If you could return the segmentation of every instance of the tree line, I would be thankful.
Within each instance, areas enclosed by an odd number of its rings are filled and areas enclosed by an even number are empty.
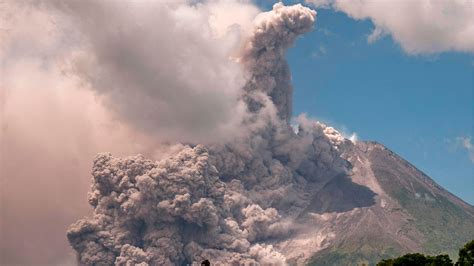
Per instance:
[[[464,247],[459,250],[459,257],[456,263],[454,263],[449,256],[445,254],[434,256],[425,255],[420,253],[414,253],[406,254],[397,258],[385,259],[376,264],[379,266],[474,266],[474,239],[464,245]]]

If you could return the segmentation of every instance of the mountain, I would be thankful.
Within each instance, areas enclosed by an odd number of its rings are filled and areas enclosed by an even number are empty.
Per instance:
[[[343,157],[352,165],[349,175],[333,178],[316,193],[310,204],[299,218],[300,222],[307,225],[313,223],[314,230],[305,229],[282,246],[288,257],[294,258],[289,262],[299,264],[303,262],[313,265],[349,265],[374,264],[381,259],[411,252],[421,252],[429,254],[449,254],[452,258],[457,256],[457,251],[465,242],[474,239],[474,207],[466,203],[438,185],[432,179],[405,160],[381,144],[374,142],[345,143]]]

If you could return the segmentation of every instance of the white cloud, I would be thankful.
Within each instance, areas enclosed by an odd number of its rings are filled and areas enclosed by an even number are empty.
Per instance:
[[[376,41],[385,34],[390,34],[395,41],[409,54],[427,54],[447,51],[474,52],[474,2],[470,0],[427,0],[407,1],[381,0],[377,1],[369,0],[356,0],[352,1],[342,0],[306,0],[306,2],[321,8],[331,7],[346,14],[356,20],[370,19],[375,26],[368,38],[369,43]]]
[[[354,132],[350,135],[349,140],[352,141],[354,143],[358,141],[358,137],[357,133]]]
[[[332,2],[332,0],[306,0],[306,2],[315,6],[315,7],[322,8],[331,8]]]
[[[469,137],[458,137],[457,140],[458,145],[459,145],[468,152],[469,159],[474,163],[474,144],[473,144],[471,136],[467,136]]]
[[[383,28],[377,27],[376,27],[367,38],[367,42],[371,44],[377,41],[386,35],[387,35],[387,33]]]
[[[327,54],[327,50],[325,46],[324,45],[320,45],[318,49],[312,52],[311,55],[314,58],[319,58]]]

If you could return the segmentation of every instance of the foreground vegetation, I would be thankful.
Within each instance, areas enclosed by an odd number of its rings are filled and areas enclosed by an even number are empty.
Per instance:
[[[418,253],[408,254],[401,256],[397,258],[381,260],[376,266],[454,266],[474,266],[474,239],[466,244],[459,251],[459,256],[458,261],[454,264],[448,255],[426,256],[423,254]]]

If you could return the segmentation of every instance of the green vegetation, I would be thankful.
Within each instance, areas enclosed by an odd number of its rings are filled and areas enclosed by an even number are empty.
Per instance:
[[[426,256],[424,254],[416,253],[408,254],[401,256],[397,258],[381,260],[376,266],[454,266],[452,265],[461,266],[474,266],[474,240],[472,240],[459,250],[459,258],[455,265],[448,255]]]
[[[459,252],[459,258],[456,264],[456,266],[473,266],[474,264],[474,240],[472,240],[463,247]]]
[[[340,251],[333,251],[331,252],[326,252],[326,253],[316,257],[313,257],[307,265],[312,266],[342,265],[354,266],[371,265],[375,265],[374,262],[378,261],[383,257],[387,257],[386,254],[381,255],[374,252],[369,254],[364,252],[354,252],[352,253]]]
[[[336,247],[329,248],[318,253],[309,260],[308,265],[315,266],[340,265],[351,266],[372,265],[384,258],[394,257],[403,254],[403,252],[398,251],[403,248],[396,245],[398,244],[390,241],[392,240],[385,238],[378,238],[370,235],[367,239],[359,238],[359,243],[347,239],[344,244]]]
[[[383,260],[376,265],[378,266],[435,266],[452,266],[454,265],[452,261],[448,255],[428,256],[418,253],[411,254],[407,254],[397,258],[391,259]]]

